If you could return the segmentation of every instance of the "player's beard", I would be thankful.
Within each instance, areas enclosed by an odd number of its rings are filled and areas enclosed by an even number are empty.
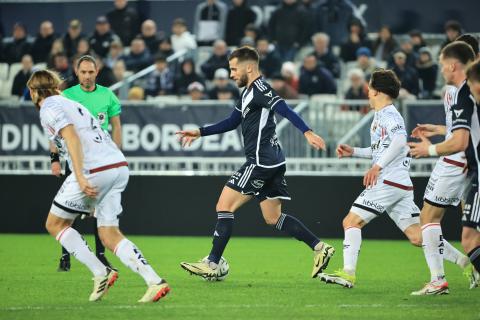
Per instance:
[[[248,83],[248,78],[247,74],[244,74],[238,79],[237,84],[239,88],[245,87]]]

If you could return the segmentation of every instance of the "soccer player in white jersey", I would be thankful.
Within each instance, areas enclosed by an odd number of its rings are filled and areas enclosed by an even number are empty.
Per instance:
[[[345,233],[343,252],[344,262],[343,269],[337,271],[332,274],[321,273],[318,277],[324,282],[338,284],[348,288],[353,288],[356,278],[356,267],[362,239],[361,234],[361,229],[372,220],[386,212],[412,243],[419,247],[421,243],[421,237],[419,221],[419,209],[414,202],[413,186],[409,174],[410,160],[408,156],[407,135],[405,129],[404,120],[393,104],[393,99],[397,98],[400,90],[400,82],[392,70],[379,69],[374,72],[371,77],[368,96],[371,107],[376,111],[371,127],[371,146],[366,148],[356,148],[343,144],[338,146],[337,151],[338,158],[351,157],[372,158],[373,166],[364,177],[363,183],[366,188],[355,201],[343,222]],[[461,253],[446,242],[446,249],[454,261]]]
[[[125,265],[143,277],[148,287],[146,293],[138,302],[156,302],[170,291],[168,284],[154,271],[138,248],[120,232],[118,215],[122,212],[121,195],[128,182],[129,176],[128,165],[124,156],[108,135],[101,128],[99,123],[84,106],[61,96],[59,90],[60,80],[56,74],[47,70],[40,70],[33,73],[27,84],[33,102],[39,111],[41,123],[50,140],[54,141],[66,155],[73,172],[65,181],[55,197],[46,221],[46,229],[64,247],[93,273],[94,288],[89,298],[90,302],[99,300],[115,282],[118,276],[116,271],[108,268],[97,258],[83,238],[71,225],[76,217],[81,214],[90,214],[95,210],[100,239]]]
[[[465,151],[467,161],[466,166],[468,173],[472,179],[468,178],[466,185],[470,190],[476,185],[478,178],[474,175],[478,172],[477,159],[473,150],[478,147],[472,141],[479,136],[478,119],[474,100],[471,96],[469,87],[466,81],[466,66],[475,59],[475,53],[470,45],[459,41],[455,41],[442,49],[440,56],[441,71],[446,83],[457,88],[451,108],[452,125],[450,131],[452,132],[448,139],[440,143],[432,145],[425,135],[425,131],[430,132],[429,130],[418,130],[417,135],[422,141],[417,143],[413,142],[409,143],[412,156],[418,157],[438,156],[438,155],[450,157],[454,154]],[[444,293],[448,285],[446,280],[442,258],[445,254],[444,249],[444,241],[440,223],[445,211],[431,206],[428,211],[422,211],[422,228],[424,253],[431,273],[431,281],[420,290],[411,293],[414,295],[430,295]],[[474,210],[478,210],[475,199],[478,195],[465,192],[464,198],[466,202],[463,212],[462,245],[470,260],[477,270],[478,258],[480,254],[480,250],[475,254],[478,238],[477,223],[470,219],[475,217]],[[471,275],[471,288],[478,286],[478,274],[474,269]],[[457,182],[449,180],[450,184]]]

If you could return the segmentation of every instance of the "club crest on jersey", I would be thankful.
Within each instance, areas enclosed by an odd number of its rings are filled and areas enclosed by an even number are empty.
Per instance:
[[[251,184],[254,188],[258,189],[262,188],[265,182],[262,180],[257,179],[252,181],[251,180]]]
[[[105,122],[106,118],[106,114],[103,112],[101,112],[97,114],[97,118],[100,124],[103,124]]]
[[[453,112],[454,110],[455,115],[457,118],[460,117],[460,116],[463,112],[464,110],[462,109],[458,110],[454,109]]]
[[[273,94],[272,91],[268,91],[270,92],[263,94],[266,96],[270,98],[272,98]]]

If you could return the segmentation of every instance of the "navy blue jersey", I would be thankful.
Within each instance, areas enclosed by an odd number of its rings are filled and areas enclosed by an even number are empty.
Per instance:
[[[241,122],[246,156],[248,160],[253,161],[256,165],[266,168],[279,166],[285,163],[285,157],[281,148],[275,131],[276,127],[276,122],[273,108],[278,102],[283,101],[264,79],[260,77],[242,92],[241,98],[235,107],[236,110],[242,113],[242,117]]]
[[[458,90],[453,104],[451,108],[452,110],[452,131],[459,129],[466,129],[470,131],[469,144],[465,152],[469,171],[473,171],[478,172],[478,168],[480,164],[479,158],[480,148],[480,128],[479,121],[480,117],[478,108],[473,97],[470,92],[469,86],[465,81]]]

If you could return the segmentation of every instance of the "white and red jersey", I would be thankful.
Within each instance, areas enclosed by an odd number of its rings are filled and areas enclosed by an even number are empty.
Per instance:
[[[371,147],[373,164],[376,164],[389,147],[392,140],[395,135],[403,135],[406,139],[407,135],[403,118],[394,105],[389,105],[376,112],[375,113],[370,132],[371,136]],[[413,186],[409,174],[411,158],[407,156],[409,152],[409,148],[406,144],[400,153],[384,168],[382,168],[379,179],[385,180],[406,186]]]
[[[69,125],[73,125],[82,146],[84,170],[89,170],[117,163],[126,161],[123,154],[112,140],[108,133],[103,131],[97,119],[94,118],[86,108],[79,103],[68,99],[59,95],[47,97],[40,108],[40,120],[43,127],[50,140],[54,142],[69,163],[70,167],[74,168],[68,155],[68,149],[63,139],[59,133],[61,129]]]
[[[449,139],[452,134],[452,106],[456,104],[458,91],[458,88],[452,85],[447,85],[445,90],[444,101],[444,106],[446,117],[446,133],[445,140]],[[440,161],[443,161],[443,158],[447,158],[454,161],[462,163],[466,162],[465,156],[465,152],[462,151],[445,157],[440,157]]]

